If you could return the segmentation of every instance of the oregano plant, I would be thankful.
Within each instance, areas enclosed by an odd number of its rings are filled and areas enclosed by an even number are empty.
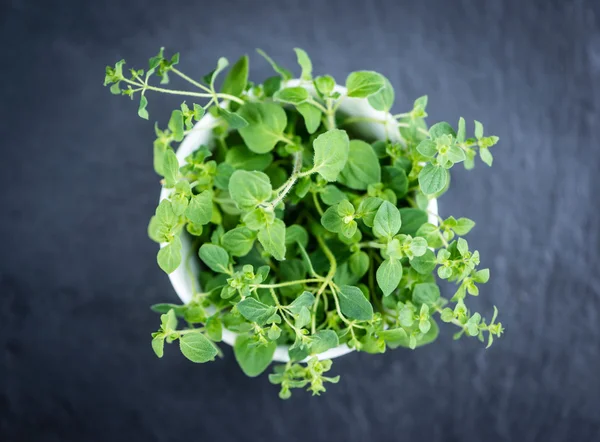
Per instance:
[[[480,257],[464,237],[476,225],[471,219],[431,214],[428,203],[448,190],[451,169],[461,162],[469,170],[478,155],[485,164],[492,165],[492,149],[499,137],[484,135],[483,125],[475,120],[473,137],[468,137],[463,117],[454,126],[446,122],[426,126],[427,96],[416,99],[411,109],[396,115],[389,114],[395,99],[392,84],[376,71],[352,71],[341,85],[330,75],[314,76],[310,58],[302,49],[295,49],[301,72],[298,80],[261,50],[257,51],[272,67],[275,73],[260,84],[249,81],[249,58],[243,55],[232,67],[224,57],[208,75],[188,75],[179,70],[179,54],[166,58],[163,49],[149,60],[148,69],[126,69],[124,60],[106,68],[105,84],[112,93],[139,100],[138,116],[149,120],[149,95],[158,92],[186,97],[165,125],[155,124],[154,168],[170,195],[159,203],[147,229],[151,239],[161,244],[157,257],[158,266],[168,274],[196,259],[201,260],[201,275],[189,274],[194,284],[193,298],[186,305],[160,304],[152,308],[162,316],[159,330],[152,334],[152,349],[162,358],[165,344],[177,341],[184,357],[201,364],[216,359],[224,329],[238,334],[233,353],[245,375],[258,376],[270,365],[277,345],[286,346],[290,362],[277,366],[269,381],[280,386],[280,397],[289,398],[293,388],[306,388],[317,396],[340,377],[328,375],[333,362],[318,356],[343,344],[361,352],[380,353],[399,347],[414,349],[437,339],[439,320],[457,326],[456,338],[466,334],[490,344],[504,332],[495,308],[490,321],[467,307],[468,297],[479,295],[479,286],[489,281],[489,269],[480,268]],[[174,154],[177,146],[207,113],[212,115],[212,140],[183,159]],[[381,119],[343,115],[339,106],[346,100],[361,100],[382,114]],[[363,138],[357,124],[381,124],[387,136],[381,139]],[[443,298],[437,279],[455,282],[456,291]],[[175,76],[190,87],[183,91],[168,87]],[[192,256],[182,256],[182,241],[192,242]]]

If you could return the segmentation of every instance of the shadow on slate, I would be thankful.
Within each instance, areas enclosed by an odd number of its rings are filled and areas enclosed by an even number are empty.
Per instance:
[[[0,224],[3,242],[0,260],[0,441],[54,441],[299,440],[555,441],[600,439],[600,354],[600,249],[598,204],[600,152],[600,54],[599,5],[594,0],[573,2],[443,2],[368,1],[194,2],[186,6],[162,1],[62,1],[6,2],[0,9],[0,37],[4,41],[1,92]],[[185,70],[200,75],[211,69],[219,55],[234,59],[260,46],[287,67],[295,67],[294,45],[308,50],[318,73],[330,72],[340,81],[353,69],[375,69],[390,78],[397,91],[395,111],[404,111],[418,95],[429,94],[430,120],[477,119],[500,138],[492,170],[480,164],[471,172],[454,173],[452,190],[440,201],[440,211],[477,220],[469,240],[480,252],[493,277],[474,306],[488,312],[497,304],[507,334],[487,351],[475,340],[451,341],[452,328],[443,326],[440,341],[415,352],[399,350],[376,356],[353,354],[336,361],[333,370],[344,379],[318,399],[302,393],[283,403],[265,376],[249,380],[239,370],[228,347],[223,361],[201,366],[188,363],[171,347],[162,361],[152,355],[149,334],[159,323],[149,304],[176,299],[167,279],[154,264],[155,246],[146,237],[146,225],[157,199],[160,184],[151,169],[152,124],[136,117],[136,104],[110,95],[102,85],[104,66],[125,57],[131,65],[143,65],[162,45],[181,52]],[[152,120],[166,121],[177,100],[155,95],[148,106]],[[254,55],[250,75],[259,80],[270,74],[270,68]]]

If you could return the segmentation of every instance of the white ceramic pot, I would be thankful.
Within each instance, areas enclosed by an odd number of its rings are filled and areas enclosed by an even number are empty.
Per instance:
[[[184,304],[190,302],[193,296],[193,277],[197,282],[200,270],[198,259],[191,259],[186,263],[184,258],[190,255],[192,244],[191,237],[184,231],[182,237],[182,255],[184,261],[169,277],[175,291]],[[209,145],[213,137],[212,129],[216,122],[216,118],[207,113],[194,127],[193,131],[188,134],[180,145],[176,153],[180,166],[185,164],[185,158],[202,145]],[[371,107],[366,99],[344,98],[339,107],[339,112],[352,117],[365,117],[389,122],[388,128],[393,128],[395,122],[391,114],[376,110]],[[378,123],[356,123],[355,128],[368,139],[386,139],[386,125]],[[317,355],[320,360],[337,358],[354,350],[344,344]],[[274,354],[273,361],[284,362],[289,362],[288,347],[284,346],[278,346]],[[436,216],[438,212],[437,199],[432,199],[429,203],[429,222],[437,225],[438,221]],[[286,86],[303,86],[313,94],[316,94],[311,83],[295,79],[287,81]],[[233,347],[237,334],[223,328],[223,341]],[[160,200],[167,198],[173,189],[162,188],[160,195]],[[397,131],[389,130],[388,135],[391,141],[398,141]],[[336,85],[336,91],[342,94],[346,93],[346,88]]]

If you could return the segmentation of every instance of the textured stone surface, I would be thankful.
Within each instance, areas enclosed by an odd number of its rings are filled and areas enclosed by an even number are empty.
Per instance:
[[[1,87],[0,229],[3,244],[0,262],[0,441],[216,440],[220,441],[295,440],[562,441],[600,441],[600,352],[599,130],[600,106],[600,7],[596,1],[412,1],[340,1],[218,2],[116,1],[11,1],[0,6],[0,38],[4,42]],[[149,335],[158,321],[147,305],[176,298],[154,261],[155,246],[146,238],[146,225],[160,190],[151,168],[152,125],[136,117],[135,104],[112,96],[101,86],[104,66],[123,57],[139,66],[162,45],[181,51],[185,71],[204,75],[221,54],[233,59],[260,46],[286,66],[295,67],[294,45],[308,50],[317,72],[330,72],[340,80],[352,69],[376,69],[389,77],[397,88],[397,111],[404,111],[416,96],[429,93],[431,120],[479,119],[501,139],[491,171],[481,164],[472,172],[459,171],[453,175],[453,188],[440,202],[441,213],[474,218],[480,224],[469,237],[493,272],[491,281],[473,305],[488,313],[496,303],[508,333],[487,352],[476,340],[451,341],[452,328],[446,326],[437,344],[414,352],[400,350],[377,356],[354,354],[335,361],[334,370],[343,380],[320,399],[300,393],[293,400],[281,403],[265,376],[249,380],[239,371],[228,347],[223,361],[203,366],[188,363],[170,347],[164,360],[157,360],[150,350]],[[150,116],[164,121],[176,101],[163,97],[150,97]],[[260,80],[270,72],[265,63],[253,56],[252,77]]]

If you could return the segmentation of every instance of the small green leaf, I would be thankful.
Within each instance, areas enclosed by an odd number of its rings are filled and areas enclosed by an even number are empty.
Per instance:
[[[202,333],[188,333],[181,336],[179,340],[181,353],[189,360],[196,363],[203,363],[214,360],[215,356],[218,354],[218,350],[211,341],[206,338]]]
[[[220,342],[222,339],[222,333],[223,327],[222,322],[217,313],[206,320],[205,326],[206,332],[210,340],[214,342]]]
[[[376,273],[377,282],[385,297],[386,296],[390,295],[399,285],[402,275],[403,270],[400,261],[394,258],[388,258],[380,265]]]
[[[421,283],[415,285],[413,292],[412,298],[414,303],[418,305],[423,304],[430,306],[435,304],[440,297],[440,291],[438,286],[434,283]]]
[[[173,187],[175,186],[180,175],[179,172],[179,163],[175,153],[174,153],[172,149],[167,149],[165,152],[163,162],[163,166],[162,168],[165,180],[165,187]]]
[[[225,161],[234,168],[249,171],[262,171],[268,167],[273,161],[273,156],[271,153],[263,154],[256,154],[250,151],[247,147],[242,145],[243,146],[236,146],[227,150]]]
[[[329,184],[320,192],[320,196],[323,202],[328,205],[334,205],[339,203],[344,200],[347,200],[347,195],[334,185],[333,184]]]
[[[299,48],[294,48],[295,53],[296,51],[297,59],[298,63],[302,69],[301,78],[303,80],[312,80],[312,63],[307,53],[303,50]]]
[[[458,126],[458,130],[456,136],[456,141],[459,143],[463,143],[465,139],[466,132],[465,121],[463,117],[460,117],[459,120]]]
[[[387,201],[384,201],[378,209],[373,222],[373,232],[376,237],[381,238],[390,238],[397,234],[401,226],[401,216],[399,210],[393,205]]]
[[[301,308],[310,308],[315,301],[314,295],[309,292],[305,291],[301,295],[296,298],[292,303],[287,306],[287,308],[292,314],[296,315],[300,314]]]
[[[184,134],[184,122],[183,115],[181,110],[173,110],[170,119],[168,123],[168,128],[172,133],[175,141],[179,142],[183,140]]]
[[[283,135],[287,122],[287,118],[285,112],[281,106],[273,103],[256,103],[245,103],[238,111],[238,115],[247,121],[248,125],[238,129],[239,133],[249,149],[256,153],[265,153],[271,151],[279,141],[283,140]]]
[[[359,251],[352,254],[349,260],[349,265],[351,270],[357,277],[361,277],[367,273],[369,267],[370,261],[368,254],[362,251]]]
[[[316,88],[320,93],[326,97],[330,95],[333,91],[335,87],[335,82],[334,78],[328,75],[323,75],[325,76],[320,76],[315,78],[314,83]]]
[[[233,256],[240,257],[246,256],[252,248],[256,239],[256,233],[248,228],[243,226],[241,226],[226,232],[221,239],[221,243],[227,252]]]
[[[493,157],[491,153],[488,148],[485,148],[481,147],[479,151],[480,157],[483,162],[487,165],[491,167],[493,163]]]
[[[375,197],[367,197],[361,201],[356,212],[356,216],[362,219],[365,224],[369,227],[373,227],[374,219],[378,210],[382,204],[383,200],[379,198]]]
[[[286,227],[285,240],[285,244],[288,245],[298,243],[303,247],[307,247],[309,239],[308,233],[305,228],[298,224],[294,224]]]
[[[384,86],[377,92],[369,96],[368,99],[369,104],[375,109],[380,111],[389,112],[393,105],[394,104],[395,94],[393,87],[387,78],[382,76],[384,80]]]
[[[314,165],[313,170],[321,175],[326,181],[335,181],[345,165],[348,159],[349,147],[350,143],[346,132],[338,129],[332,129],[318,136],[313,143],[313,147],[315,152],[314,157]]]
[[[157,255],[157,262],[161,269],[168,274],[171,273],[177,269],[181,262],[181,249],[182,245],[179,237],[175,236],[169,243],[160,249]]]
[[[462,217],[457,220],[456,219],[456,223],[452,228],[452,230],[458,235],[463,236],[469,233],[471,229],[475,226],[475,222],[467,218]]]
[[[290,88],[285,88],[278,91],[272,97],[277,101],[291,104],[298,105],[308,100],[309,96],[308,92],[305,88],[301,87],[288,87]]]
[[[433,252],[428,249],[423,255],[415,257],[410,261],[410,265],[419,273],[425,275],[430,274],[434,269],[436,265],[436,258]]]
[[[448,171],[441,167],[432,165],[430,162],[421,171],[418,177],[419,185],[423,193],[430,195],[437,193],[444,189],[448,181]]]
[[[402,208],[399,209],[401,217],[402,225],[399,233],[408,235],[415,236],[419,228],[428,221],[428,215],[426,211],[414,208]]]
[[[347,93],[348,97],[365,98],[378,92],[385,87],[385,78],[381,75],[372,71],[356,71],[358,72],[353,72],[347,77],[346,82]]]
[[[203,244],[199,250],[199,256],[204,263],[212,270],[219,273],[229,273],[229,256],[226,250],[219,246],[212,244]]]
[[[164,342],[165,338],[164,334],[157,334],[152,340],[152,348],[155,353],[157,357],[162,358],[164,353]]]
[[[229,190],[231,197],[241,209],[252,208],[268,200],[272,193],[272,189],[269,177],[264,173],[256,171],[252,171],[236,170],[232,175],[229,182]]]
[[[369,185],[381,182],[381,168],[377,157],[371,145],[361,140],[351,140],[349,146],[347,160],[339,176],[338,181],[350,188],[358,190],[366,190]]]
[[[238,310],[247,320],[258,323],[260,325],[264,325],[271,316],[273,316],[277,311],[276,307],[267,305],[251,297],[248,297],[236,304]]]
[[[342,218],[339,214],[337,209],[337,205],[328,208],[324,213],[321,218],[321,223],[325,229],[331,232],[336,233],[341,232],[343,222]]]
[[[373,315],[373,308],[370,302],[366,298],[362,291],[358,287],[345,285],[340,287],[339,300],[341,310],[344,315],[351,319],[362,320],[371,320]]]
[[[266,345],[257,345],[252,341],[252,337],[248,335],[239,335],[236,340],[234,346],[234,355],[243,372],[250,377],[255,377],[259,375],[268,367],[272,360],[276,347],[276,342],[271,342]]]
[[[482,123],[476,120],[474,122],[475,126],[474,133],[476,138],[478,139],[482,138],[484,133],[484,129]]]
[[[186,216],[193,224],[200,225],[204,225],[209,223],[213,215],[213,205],[212,200],[213,196],[212,192],[208,190],[192,197],[185,212]]]
[[[429,129],[429,133],[432,139],[436,139],[444,135],[449,135],[456,138],[456,134],[454,130],[451,125],[446,122],[440,122],[435,124]]]
[[[222,93],[239,96],[243,93],[246,88],[248,79],[249,63],[248,56],[244,55],[233,65],[224,80],[221,89]]]
[[[247,120],[243,117],[224,108],[218,106],[217,111],[219,116],[223,118],[226,123],[228,124],[231,129],[240,129],[245,127],[249,124]]]
[[[271,59],[263,50],[259,49],[257,49],[257,51],[272,67],[284,80],[288,80],[292,78],[294,78],[293,77],[292,73],[288,70],[280,66]]]
[[[285,225],[283,221],[277,218],[275,218],[272,224],[264,226],[258,233],[258,239],[265,251],[271,254],[276,259],[280,261],[284,260],[286,248],[285,243]]]
[[[148,102],[147,97],[146,99],[145,95],[141,95],[140,97],[140,101],[138,111],[138,115],[142,118],[147,120],[149,117],[148,111],[146,109]]]
[[[432,158],[438,153],[437,148],[437,146],[435,142],[429,139],[425,139],[420,142],[417,146],[417,151],[422,155],[428,158]]]
[[[336,333],[332,330],[321,330],[312,336],[311,351],[310,349],[311,354],[317,354],[322,353],[339,345],[339,339]]]
[[[307,102],[297,105],[296,108],[299,113],[303,116],[306,128],[309,134],[313,134],[319,127],[321,123],[321,117],[322,113],[320,109],[313,105]]]

